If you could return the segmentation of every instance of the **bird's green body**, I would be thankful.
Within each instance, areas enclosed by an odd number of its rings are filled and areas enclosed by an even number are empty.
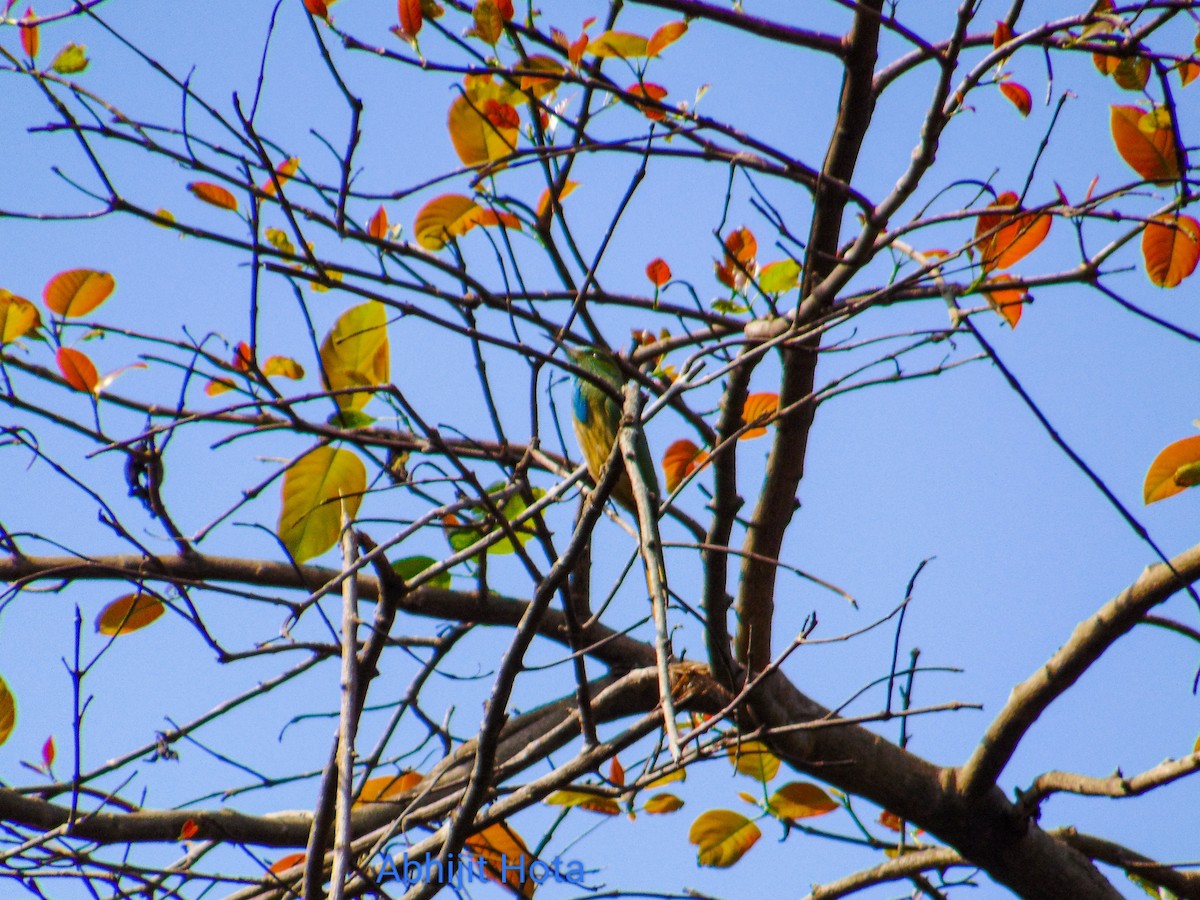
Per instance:
[[[596,384],[584,378],[576,377],[573,398],[573,424],[579,446],[592,479],[598,483],[603,468],[617,439],[621,418],[621,409],[614,397]],[[567,351],[568,355],[577,366],[608,386],[619,397],[624,381],[620,368],[612,356],[601,349],[586,347]],[[622,471],[612,494],[612,498],[631,511],[637,510],[627,472]]]

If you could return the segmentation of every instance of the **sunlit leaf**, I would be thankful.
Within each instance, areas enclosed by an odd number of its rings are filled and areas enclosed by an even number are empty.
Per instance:
[[[43,290],[43,300],[52,312],[65,317],[82,316],[92,311],[107,299],[115,289],[115,280],[110,273],[84,269],[76,269],[59,273],[48,281]]]
[[[495,45],[503,34],[504,18],[496,0],[476,0],[472,13],[473,27],[466,33],[478,37],[490,45]]]
[[[519,231],[523,229],[521,221],[515,214],[506,211],[482,207],[475,224],[486,227],[497,226]]]
[[[0,346],[19,339],[42,324],[40,313],[34,304],[26,299],[15,295],[4,289],[0,289]]]
[[[673,813],[684,806],[684,801],[675,795],[667,793],[660,793],[649,798],[644,805],[644,810],[647,814],[658,815]]]
[[[652,57],[656,56],[665,48],[679,39],[689,29],[686,21],[680,20],[665,24],[654,32],[647,43],[646,55]]]
[[[183,841],[192,840],[199,832],[199,827],[193,818],[189,818],[183,823],[178,840]]]
[[[733,865],[748,851],[761,836],[761,832],[754,822],[735,812],[727,810],[710,810],[698,817],[689,829],[688,841],[698,847],[698,861],[700,866],[725,868]]]
[[[817,785],[810,783],[791,782],[782,787],[769,798],[767,805],[769,812],[777,818],[791,820],[814,817],[826,814],[838,808],[839,804]]]
[[[1200,222],[1190,216],[1165,215],[1156,217],[1146,226],[1142,236],[1142,250],[1146,271],[1151,281],[1159,287],[1174,288],[1195,271],[1200,255]]]
[[[646,267],[646,276],[656,288],[661,287],[670,281],[672,273],[668,264],[662,258],[655,258]]]
[[[398,0],[398,15],[400,27],[405,35],[410,38],[415,38],[421,29],[423,22],[423,15],[420,0]]]
[[[276,169],[275,178],[267,178],[262,187],[262,192],[268,196],[273,197],[276,192],[276,178],[281,187],[294,176],[299,166],[299,158],[293,157],[281,163]]]
[[[237,211],[238,207],[237,200],[230,191],[216,184],[205,182],[192,182],[187,185],[188,190],[199,199],[206,203],[226,210]]]
[[[615,31],[606,31],[590,41],[587,46],[587,52],[602,58],[614,57],[623,58],[631,58],[644,57],[648,55],[648,42],[646,38],[639,35]]]
[[[483,210],[475,201],[468,197],[456,194],[445,194],[428,201],[417,214],[413,229],[417,241],[423,248],[434,251],[441,250],[452,238],[460,236],[476,224]]]
[[[540,219],[547,214],[550,207],[551,200],[550,189],[546,188],[542,192],[539,198],[536,208],[538,218]],[[558,197],[560,203],[578,187],[578,183],[570,180],[566,180]]]
[[[295,852],[282,857],[271,865],[268,870],[269,874],[277,875],[303,863],[306,858],[306,854],[302,852]]]
[[[780,759],[768,750],[764,744],[755,740],[746,740],[727,749],[727,755],[734,764],[738,773],[746,775],[764,783],[769,782],[777,775],[781,764]]]
[[[18,24],[21,44],[27,56],[31,59],[35,59],[38,54],[40,44],[39,33],[39,27],[35,22],[35,15],[31,5],[26,11],[24,16]]]
[[[51,64],[52,70],[60,74],[76,74],[85,70],[88,66],[90,61],[86,54],[86,46],[73,43],[68,43],[55,57]]]
[[[669,773],[653,780],[646,787],[652,789],[664,786],[671,783],[686,781],[686,769],[677,769]]]
[[[666,489],[670,492],[674,492],[680,483],[690,474],[700,468],[707,459],[707,453],[699,448],[695,443],[687,439],[681,439],[672,443],[665,452],[661,462]]]
[[[478,518],[473,517],[455,518],[454,523],[448,522],[447,537],[451,546],[456,552],[460,552],[494,531],[504,529],[487,511],[483,509]],[[500,505],[500,513],[507,522],[511,523],[525,513],[527,506],[525,500],[519,493],[513,492],[503,504],[499,504],[497,495],[510,488],[505,482],[498,482],[488,487],[488,494],[493,497],[493,502]],[[536,533],[534,523],[531,519],[511,527],[521,545],[525,545]],[[507,535],[502,539],[488,546],[487,552],[496,555],[504,555],[516,552],[511,540]],[[535,501],[545,496],[545,490],[536,487],[531,489]]]
[[[1194,81],[1200,76],[1200,58],[1193,57],[1181,62],[1178,67],[1182,87],[1186,87]]]
[[[95,622],[95,630],[100,634],[112,636],[131,633],[146,627],[154,622],[164,614],[166,608],[156,596],[140,592],[127,594],[107,604],[98,615]]]
[[[716,264],[716,273],[719,281],[730,288],[739,289],[745,284],[746,272],[754,273],[756,266],[757,240],[749,228],[743,227],[732,231],[724,240],[725,253],[724,262]]]
[[[1017,207],[1017,211],[1013,213],[985,213],[978,216],[975,233],[976,239],[980,241],[980,250],[983,268],[987,272],[1010,267],[1038,247],[1044,240],[1051,226],[1051,217],[1047,214],[1035,214],[1022,212],[1018,205],[1018,197],[1014,192],[1006,191],[1001,194],[989,205],[988,209]]]
[[[303,367],[296,360],[283,356],[271,356],[262,367],[262,373],[267,376],[274,377],[274,376],[283,377],[293,380],[301,380],[305,374]]]
[[[625,771],[618,757],[614,756],[610,763],[610,772],[609,779],[613,784],[624,787],[625,783]]]
[[[61,373],[69,386],[78,391],[86,393],[93,393],[96,389],[99,378],[98,372],[94,364],[88,356],[80,351],[67,347],[61,347],[56,354],[56,363]]]
[[[1170,444],[1160,452],[1151,465],[1146,475],[1143,488],[1144,502],[1148,504],[1173,496],[1200,482],[1200,436],[1193,436]]]
[[[376,212],[369,221],[366,234],[378,240],[384,240],[388,239],[390,228],[388,217],[384,206],[381,204]]]
[[[148,369],[148,364],[141,362],[136,362],[118,368],[100,376],[93,391],[98,395],[104,391],[123,374],[132,370],[139,369]]]
[[[1001,21],[997,21],[993,33],[993,48],[997,49],[1013,39],[1013,33],[1011,27],[1005,22]]]
[[[1002,93],[1017,109],[1023,117],[1028,116],[1032,108],[1032,97],[1030,91],[1021,84],[1010,81],[1004,81],[999,84],[999,88]]]
[[[392,564],[393,571],[406,582],[410,582],[427,569],[437,564],[436,560],[427,556],[412,556],[397,561]],[[447,571],[439,574],[424,583],[432,588],[450,589],[453,576]]]
[[[464,849],[482,861],[488,878],[509,888],[514,894],[527,900],[533,897],[537,882],[528,877],[528,866],[536,860],[521,837],[506,822],[498,822],[467,838],[464,844]],[[519,866],[513,862],[524,863]]]
[[[420,773],[413,771],[407,771],[395,775],[375,777],[367,780],[364,784],[358,799],[354,804],[355,808],[366,804],[389,801],[405,793],[420,784],[424,777]]]
[[[287,234],[279,228],[267,228],[264,234],[270,244],[281,253],[287,255],[295,255],[295,248]]]
[[[635,97],[642,97],[660,103],[668,94],[667,88],[651,82],[640,82],[626,88],[627,92]],[[635,101],[634,106],[647,117],[655,121],[662,121],[665,117],[666,111],[654,105]]]
[[[347,409],[336,412],[330,415],[326,423],[338,429],[353,430],[368,427],[375,423],[375,418],[359,410]]]
[[[544,802],[549,805],[564,806],[570,808],[580,808],[603,815],[615,816],[620,814],[620,805],[614,798],[601,796],[584,791],[568,790],[561,790],[553,793],[545,798]]]
[[[748,440],[767,434],[767,426],[778,412],[779,397],[777,393],[762,392],[748,395],[743,408],[743,421],[754,426],[748,429],[740,435],[740,440]]]
[[[47,738],[42,747],[41,754],[43,768],[48,771],[52,766],[56,757],[56,748],[53,736],[52,735]]]
[[[1025,303],[1030,299],[1028,290],[1022,286],[1012,287],[989,287],[993,285],[1000,285],[1017,281],[1014,276],[1007,274],[999,274],[985,281],[984,295],[990,306],[998,312],[1008,323],[1010,327],[1015,328],[1020,320]]]
[[[890,830],[898,833],[903,831],[903,821],[899,816],[889,811],[883,810],[878,818],[879,823]]]
[[[0,745],[4,744],[10,736],[16,724],[17,708],[15,698],[2,676],[0,678]]]
[[[1133,872],[1126,873],[1128,879],[1145,893],[1156,900],[1178,900],[1177,895],[1171,891],[1158,885],[1151,881]]]
[[[451,106],[448,119],[448,129],[454,149],[462,162],[467,165],[479,165],[503,159],[515,150],[519,133],[519,119],[514,108],[495,99],[472,100],[468,95],[458,97]]]
[[[329,12],[325,0],[303,0],[303,4],[306,10],[312,15],[318,18],[328,21],[329,17]]]
[[[531,93],[535,98],[540,98],[554,92],[560,84],[560,78],[566,71],[562,65],[552,57],[544,55],[532,55],[518,66],[523,70],[533,70],[543,74],[523,74],[520,79],[520,91]]]
[[[494,0],[501,13],[502,17],[506,20],[511,20],[514,15],[514,9],[513,0]]]
[[[357,513],[366,484],[366,469],[357,455],[349,450],[323,446],[304,454],[285,474],[282,489],[282,506],[278,526],[279,537],[297,562],[303,562],[321,554],[335,545],[341,532],[343,502],[348,516],[353,518]]]
[[[783,293],[792,289],[798,285],[801,268],[797,262],[791,259],[785,259],[767,264],[761,269],[758,275],[758,285],[765,293],[776,294]]]
[[[1165,109],[1159,108],[1149,112],[1137,106],[1112,106],[1111,110],[1110,125],[1116,148],[1123,159],[1143,178],[1161,184],[1173,182],[1179,179],[1178,159],[1170,115]]]
[[[354,387],[386,385],[390,380],[390,347],[386,328],[387,316],[386,307],[376,300],[347,309],[336,321],[322,343],[320,350],[320,357],[327,386],[331,391]],[[342,410],[363,408],[372,397],[371,391],[337,395],[336,402]]]

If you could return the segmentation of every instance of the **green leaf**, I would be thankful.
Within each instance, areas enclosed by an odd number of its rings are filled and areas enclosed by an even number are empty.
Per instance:
[[[375,423],[375,418],[359,410],[353,409],[346,409],[333,414],[327,418],[326,423],[334,427],[349,430],[354,430],[368,427]]]
[[[713,311],[722,314],[739,314],[748,312],[749,308],[742,304],[737,303],[731,300],[721,299],[713,300],[712,307]]]
[[[493,519],[487,510],[483,509],[477,517],[465,517],[460,526],[450,528],[447,532],[448,541],[455,552],[460,552],[495,530],[502,530],[501,523]],[[506,521],[511,522],[520,517],[529,508],[521,494],[513,493],[500,508],[500,512]],[[523,546],[534,536],[536,529],[533,521],[529,520],[513,527],[518,541]],[[488,552],[497,555],[511,554],[516,551],[511,539],[507,536],[488,547]],[[488,493],[498,504],[498,496],[511,486],[499,481],[488,488]],[[540,488],[530,488],[535,501],[545,496],[545,491]]]
[[[90,61],[86,55],[86,46],[73,43],[68,43],[56,56],[51,64],[51,69],[60,74],[74,74],[84,71],[88,66]]]
[[[366,485],[366,473],[364,465],[357,455],[348,450],[323,446],[315,449],[299,459],[285,474],[282,490],[282,507],[277,530],[281,540],[297,562],[303,562],[327,551],[336,543],[341,532],[342,506],[344,501],[348,517],[356,516]]]
[[[801,269],[800,265],[790,258],[767,264],[761,271],[758,278],[759,286],[763,292],[771,294],[783,293],[798,286]]]
[[[412,556],[394,562],[392,566],[394,572],[407,582],[414,579],[423,572],[437,563],[433,558],[426,556]],[[442,572],[425,583],[429,586],[444,589],[450,589],[452,578],[449,572]]]

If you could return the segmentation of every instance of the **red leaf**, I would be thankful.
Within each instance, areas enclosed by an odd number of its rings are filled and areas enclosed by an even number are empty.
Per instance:
[[[23,19],[19,24],[20,39],[23,48],[30,59],[36,58],[40,44],[38,25],[34,24],[36,18],[32,7],[28,7]]]
[[[611,761],[609,778],[615,785],[624,787],[625,783],[625,772],[618,758],[614,756]]]
[[[55,759],[56,753],[54,738],[51,736],[46,739],[43,745],[41,753],[44,768],[48,771],[51,767]]]
[[[647,266],[645,271],[648,279],[654,284],[656,288],[660,288],[670,280],[672,274],[669,266],[662,258],[654,258]]]
[[[78,391],[93,394],[99,379],[98,373],[94,364],[84,353],[67,347],[62,347],[57,351],[56,360],[59,369],[69,386]]]
[[[514,15],[514,8],[512,0],[495,0],[496,5],[502,16],[505,20],[511,20]]]
[[[329,14],[327,6],[324,0],[302,0],[307,11],[312,15],[327,21],[329,20]]]
[[[405,35],[410,38],[414,38],[421,29],[423,22],[420,0],[398,0],[398,13],[400,26]]]
[[[1151,281],[1159,287],[1174,288],[1193,273],[1200,258],[1200,222],[1189,216],[1165,215],[1156,217],[1146,226],[1142,236],[1142,250],[1147,273]]]
[[[269,867],[268,872],[277,875],[297,865],[305,860],[306,854],[302,852],[296,852],[287,855],[279,859]]]
[[[180,833],[179,840],[184,841],[189,840],[195,836],[199,831],[199,827],[193,819],[189,818],[183,825]]]
[[[240,372],[248,372],[250,369],[253,355],[249,346],[244,342],[239,342],[236,347],[232,360],[232,364],[235,369]]]
[[[657,84],[645,82],[629,86],[626,91],[636,97],[644,97],[660,103],[668,94],[667,89]],[[647,117],[655,121],[662,121],[665,117],[665,111],[651,104],[635,102],[635,106]]]
[[[1017,109],[1023,117],[1030,114],[1032,106],[1032,98],[1029,90],[1022,85],[1014,82],[1006,81],[999,85],[1000,90],[1004,95]]]
[[[1013,33],[1011,29],[1005,22],[997,21],[993,36],[993,45],[994,49],[998,48],[1009,41],[1013,39]]]
[[[975,234],[981,241],[980,245],[983,269],[987,272],[997,269],[1009,268],[1039,246],[1045,238],[1051,226],[1051,217],[1046,214],[1019,213],[984,213],[978,217]],[[1018,197],[1014,192],[1005,191],[988,208],[1017,207]]]
[[[390,228],[387,213],[382,204],[378,209],[369,222],[367,232],[370,236],[379,240],[386,240]]]
[[[691,440],[681,439],[672,443],[665,452],[662,461],[665,483],[668,491],[672,493],[687,476],[701,467],[707,460],[707,452],[700,449]]]

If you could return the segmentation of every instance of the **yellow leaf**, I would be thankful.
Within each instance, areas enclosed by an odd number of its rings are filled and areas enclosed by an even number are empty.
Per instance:
[[[762,834],[754,822],[735,812],[727,810],[711,810],[698,817],[689,829],[688,841],[698,846],[698,861],[701,866],[725,868],[733,865],[748,851]]]
[[[519,119],[513,106],[498,99],[486,97],[482,91],[470,92],[455,99],[450,109],[448,120],[449,133],[456,153],[465,165],[472,166],[495,162],[511,154],[515,149],[519,133]]]
[[[506,885],[516,896],[529,900],[533,895],[538,882],[528,877],[529,865],[536,860],[521,837],[506,822],[497,822],[465,840],[464,848],[482,861],[488,878],[500,884]]]
[[[538,220],[548,214],[551,204],[550,188],[547,188],[542,191],[537,204],[536,209]],[[566,180],[560,193],[558,198],[560,203],[578,187],[578,183],[570,180]]]
[[[644,811],[648,814],[659,815],[672,813],[683,807],[684,801],[673,794],[663,793],[652,796],[647,800],[644,806]]]
[[[49,309],[59,315],[66,317],[86,315],[106,300],[112,293],[115,288],[115,280],[111,274],[87,269],[78,269],[61,272],[50,279],[43,291],[43,299]]]
[[[98,633],[112,636],[131,633],[146,627],[155,621],[164,614],[165,608],[161,601],[152,595],[144,593],[132,593],[123,596],[107,604],[98,615],[95,624],[95,629]]]
[[[235,197],[227,189],[215,184],[204,182],[194,182],[187,185],[188,190],[193,193],[196,197],[204,202],[226,210],[237,211],[238,205]]]
[[[0,746],[6,742],[15,727],[17,711],[15,698],[2,677],[0,677]]]
[[[40,314],[32,302],[24,298],[11,294],[8,290],[0,289],[0,346],[17,340],[42,324]]]
[[[614,31],[606,31],[590,41],[587,48],[588,52],[598,57],[605,58],[611,57],[626,58],[644,57],[648,55],[648,42],[646,38],[639,35]]]
[[[423,777],[419,772],[407,771],[393,776],[381,776],[367,780],[364,784],[358,800],[352,805],[356,807],[367,804],[387,801],[399,796],[410,790],[422,781]]]
[[[1198,470],[1200,462],[1200,436],[1193,436],[1170,444],[1159,453],[1147,472],[1144,484],[1144,501],[1147,505],[1172,496],[1200,482],[1200,474]]]
[[[286,255],[295,255],[295,248],[288,236],[284,231],[276,228],[268,228],[265,232],[265,236],[270,244],[282,253]]]
[[[758,277],[759,286],[764,292],[774,294],[783,293],[790,290],[798,285],[801,269],[798,263],[790,259],[786,259],[770,263],[763,267]]]
[[[417,241],[424,249],[435,251],[441,250],[453,238],[464,234],[478,223],[483,210],[472,198],[456,194],[445,194],[430,200],[419,211],[414,222],[414,234]]]
[[[375,386],[387,384],[390,379],[390,349],[386,327],[386,306],[376,301],[371,301],[348,310],[339,317],[321,345],[320,357],[327,386],[332,390],[363,386]],[[370,392],[337,395],[336,401],[342,410],[358,410],[363,408],[371,398]]]
[[[677,769],[669,773],[653,780],[646,787],[652,789],[674,782],[681,782],[686,780],[686,770],[682,769]]]
[[[337,542],[341,531],[342,505],[344,501],[348,516],[355,517],[366,488],[366,470],[359,456],[348,450],[325,446],[316,448],[299,459],[285,474],[282,490],[282,506],[278,526],[279,537],[297,562],[303,562],[327,551]]]
[[[777,393],[763,392],[748,395],[743,407],[743,422],[755,426],[748,429],[740,435],[739,440],[746,440],[759,437],[767,433],[766,425],[771,423],[777,414],[779,399]]]
[[[1147,275],[1154,284],[1160,287],[1174,288],[1194,271],[1200,258],[1200,222],[1190,216],[1164,215],[1155,217],[1146,227],[1142,236],[1142,249]]]
[[[302,379],[305,373],[303,367],[293,359],[282,356],[272,356],[267,360],[262,369],[263,374],[267,376],[278,376],[296,380]]]
[[[754,778],[764,783],[775,778],[782,762],[759,741],[749,740],[727,749],[727,754],[735,766],[737,772]]]
[[[86,55],[86,46],[73,43],[68,43],[56,56],[51,64],[51,69],[60,74],[74,74],[84,71],[88,66],[90,61]]]
[[[293,157],[286,160],[276,168],[276,177],[280,186],[284,185],[289,179],[293,177],[298,169],[299,163],[299,158]],[[272,198],[275,194],[276,190],[275,179],[268,177],[262,187],[263,193]]]
[[[536,98],[541,98],[555,91],[561,82],[559,77],[565,73],[565,69],[558,61],[551,57],[543,55],[530,56],[525,62],[518,64],[519,69],[547,73],[543,75],[521,75],[520,86],[521,91],[530,93]]]
[[[620,814],[620,807],[617,801],[610,797],[604,797],[584,791],[561,790],[553,793],[545,798],[544,802],[549,805],[558,805],[570,808],[577,807],[601,814],[613,816]]]
[[[791,820],[822,815],[837,809],[840,805],[816,784],[791,782],[781,788],[772,795],[768,802],[768,810],[778,818]]]

